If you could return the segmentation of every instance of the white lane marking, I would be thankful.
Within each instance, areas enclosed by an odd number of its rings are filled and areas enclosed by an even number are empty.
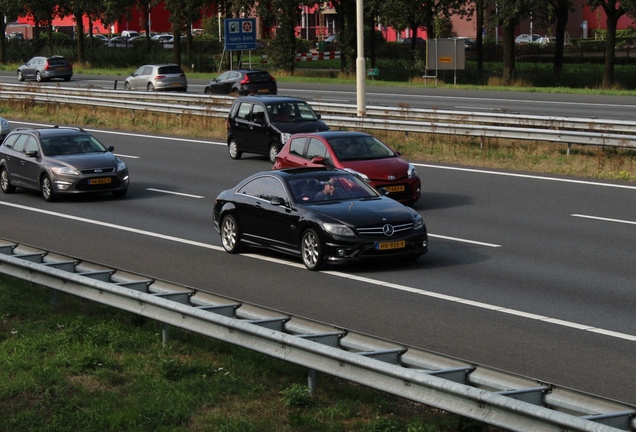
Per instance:
[[[636,336],[563,320],[494,305],[433,292],[416,288],[336,271],[323,271],[322,273],[337,277],[411,293],[492,311],[570,328],[599,334],[614,338],[636,341]],[[25,210],[96,225],[120,230],[190,245],[218,251],[225,251],[222,247],[212,245],[204,243],[113,224],[54,212],[5,202],[0,202],[3,205]],[[301,264],[254,254],[243,254],[249,257],[297,268],[304,268]]]
[[[636,185],[629,185],[606,183],[591,181],[580,180],[561,178],[555,178],[546,176],[505,172],[500,172],[481,169],[453,167],[450,167],[418,163],[413,163],[413,165],[429,168],[449,170],[485,174],[504,176],[542,180],[569,183],[588,185],[608,187],[629,189],[636,190]]]
[[[205,198],[204,196],[182,193],[171,191],[152,188],[148,188],[145,190],[156,192],[175,195],[194,198],[198,199],[202,199]]]
[[[584,218],[589,219],[604,221],[611,222],[627,224],[636,225],[636,221],[633,221],[616,219],[586,215],[578,214],[571,214],[572,217]]]
[[[414,165],[422,167],[439,169],[496,175],[523,178],[578,184],[620,188],[636,190],[636,186],[589,181],[560,178],[556,178],[545,176],[492,171],[481,169],[467,168],[433,165],[413,162]],[[199,143],[225,146],[227,143],[202,140],[196,140],[185,138],[177,138],[113,131],[107,131],[95,129],[84,129],[91,132],[97,132],[107,134],[122,135],[167,140]],[[31,123],[12,121],[14,123],[45,127],[51,125],[43,124]]]
[[[495,244],[476,241],[447,236],[431,234],[429,233],[429,237],[431,237],[460,242],[472,244],[489,247],[495,248],[502,247],[501,245]]]
[[[187,138],[169,137],[153,135],[142,134],[126,132],[114,131],[109,131],[97,129],[83,128],[86,131],[90,132],[107,134],[127,136],[132,136],[136,137],[158,139],[174,141],[187,142],[218,145],[227,145],[227,143],[202,140],[198,140]],[[16,121],[10,121],[10,123],[14,123],[27,125],[39,127],[50,127],[50,124],[43,124],[26,122]]]

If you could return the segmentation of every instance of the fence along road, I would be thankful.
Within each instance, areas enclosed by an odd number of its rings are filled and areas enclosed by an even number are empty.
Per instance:
[[[60,291],[154,319],[164,324],[163,338],[166,343],[170,325],[230,343],[308,368],[309,385],[312,391],[315,385],[314,372],[319,371],[485,423],[515,431],[588,431],[593,432],[636,431],[636,407],[521,376],[463,361],[325,324],[237,301],[229,298],[97,264],[0,239],[0,272],[52,290],[52,305],[57,303],[56,291]]]
[[[417,109],[402,107],[380,107],[368,106],[366,117],[356,117],[357,107],[353,105],[311,101],[312,105],[332,128],[346,128],[401,131],[405,133],[424,133],[463,136],[484,139],[496,138],[558,143],[567,145],[568,155],[574,145],[636,149],[636,122],[587,118],[553,117],[498,113],[486,113]],[[128,92],[116,90],[59,87],[28,84],[0,84],[0,99],[38,103],[86,105],[122,109],[147,111],[185,115],[209,116],[223,118],[227,117],[233,97],[219,96],[140,92]]]

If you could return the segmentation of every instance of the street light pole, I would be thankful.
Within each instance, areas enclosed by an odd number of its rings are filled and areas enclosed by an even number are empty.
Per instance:
[[[365,89],[366,79],[366,70],[364,52],[364,33],[363,10],[363,0],[356,0],[356,16],[357,38],[357,54],[356,65],[357,115],[361,117],[366,115]]]

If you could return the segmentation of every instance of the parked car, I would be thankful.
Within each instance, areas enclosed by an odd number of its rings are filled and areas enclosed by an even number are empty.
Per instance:
[[[415,203],[421,197],[421,182],[414,165],[401,158],[399,154],[377,138],[367,133],[351,131],[328,131],[326,132],[303,133],[292,136],[277,155],[273,168],[278,169],[300,167],[314,167],[325,166],[346,169],[360,176],[372,186],[378,189],[382,188],[386,195],[408,205]]]
[[[269,72],[260,70],[251,70],[232,70],[221,73],[218,77],[214,78],[204,89],[205,94],[239,95],[260,94],[277,94],[277,85],[276,80]]]
[[[39,190],[46,201],[54,201],[62,194],[111,193],[116,197],[125,197],[129,186],[129,175],[125,162],[113,154],[113,147],[107,147],[82,128],[56,127],[27,129],[22,128],[16,129],[9,134],[0,146],[0,187],[5,194],[14,193],[17,187]]]
[[[106,44],[107,47],[114,48],[126,48],[131,46],[128,42],[128,38],[127,38],[120,36],[115,36],[108,40]]]
[[[99,33],[96,33],[92,35],[92,39],[96,41],[102,42],[103,44],[107,44],[109,40],[107,36],[104,35]],[[86,35],[87,40],[88,39],[91,39],[91,35]]]
[[[426,40],[420,37],[417,37],[415,43],[418,46],[426,45]],[[411,38],[404,38],[402,41],[403,44],[412,45],[413,41],[413,39]]]
[[[464,46],[466,51],[468,51],[476,49],[476,43],[473,38],[465,37],[455,37],[450,39],[458,40],[460,40],[464,42]]]
[[[533,35],[527,34],[521,34],[515,38],[515,43],[517,44],[530,43],[536,42],[541,36],[537,34],[531,34]]]
[[[0,117],[0,144],[10,132],[10,128],[9,124],[5,118]]]
[[[417,211],[381,194],[357,176],[343,170],[323,168],[304,168],[259,172],[242,181],[236,186],[219,194],[214,203],[214,225],[221,238],[224,249],[230,253],[239,253],[247,245],[263,247],[300,257],[308,270],[318,270],[328,263],[344,263],[359,260],[375,259],[383,263],[392,259],[416,259],[427,252],[428,238],[425,223]]]
[[[26,79],[34,79],[39,82],[55,79],[62,79],[69,82],[73,75],[73,69],[70,63],[62,56],[54,55],[56,56],[46,57],[40,56],[31,58],[28,62],[20,66],[17,71],[17,78],[20,82]]]
[[[267,155],[270,161],[274,163],[276,159],[276,155],[290,136],[297,133],[329,130],[328,126],[321,120],[321,116],[315,112],[307,102],[301,99],[289,97],[258,95],[260,96],[245,96],[237,98],[231,107],[227,122],[227,139],[229,156],[233,159],[240,159],[243,153],[251,153]]]
[[[325,51],[335,51],[339,48],[338,41],[338,36],[336,33],[335,35],[331,35],[324,39],[324,41],[320,41],[316,42],[316,49],[320,50],[321,48]]]
[[[140,67],[125,79],[124,86],[125,90],[169,91],[177,91],[186,92],[188,84],[186,76],[181,67],[175,64],[156,64],[152,65],[144,65]]]
[[[130,38],[134,37],[139,36],[139,32],[132,30],[125,30],[121,32],[121,36],[125,38]]]

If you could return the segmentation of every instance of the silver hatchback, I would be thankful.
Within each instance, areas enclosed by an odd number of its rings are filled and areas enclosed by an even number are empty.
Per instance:
[[[187,92],[187,79],[181,67],[175,64],[156,64],[154,65],[145,65],[140,67],[126,78],[124,85],[125,90],[163,91],[174,91]]]

